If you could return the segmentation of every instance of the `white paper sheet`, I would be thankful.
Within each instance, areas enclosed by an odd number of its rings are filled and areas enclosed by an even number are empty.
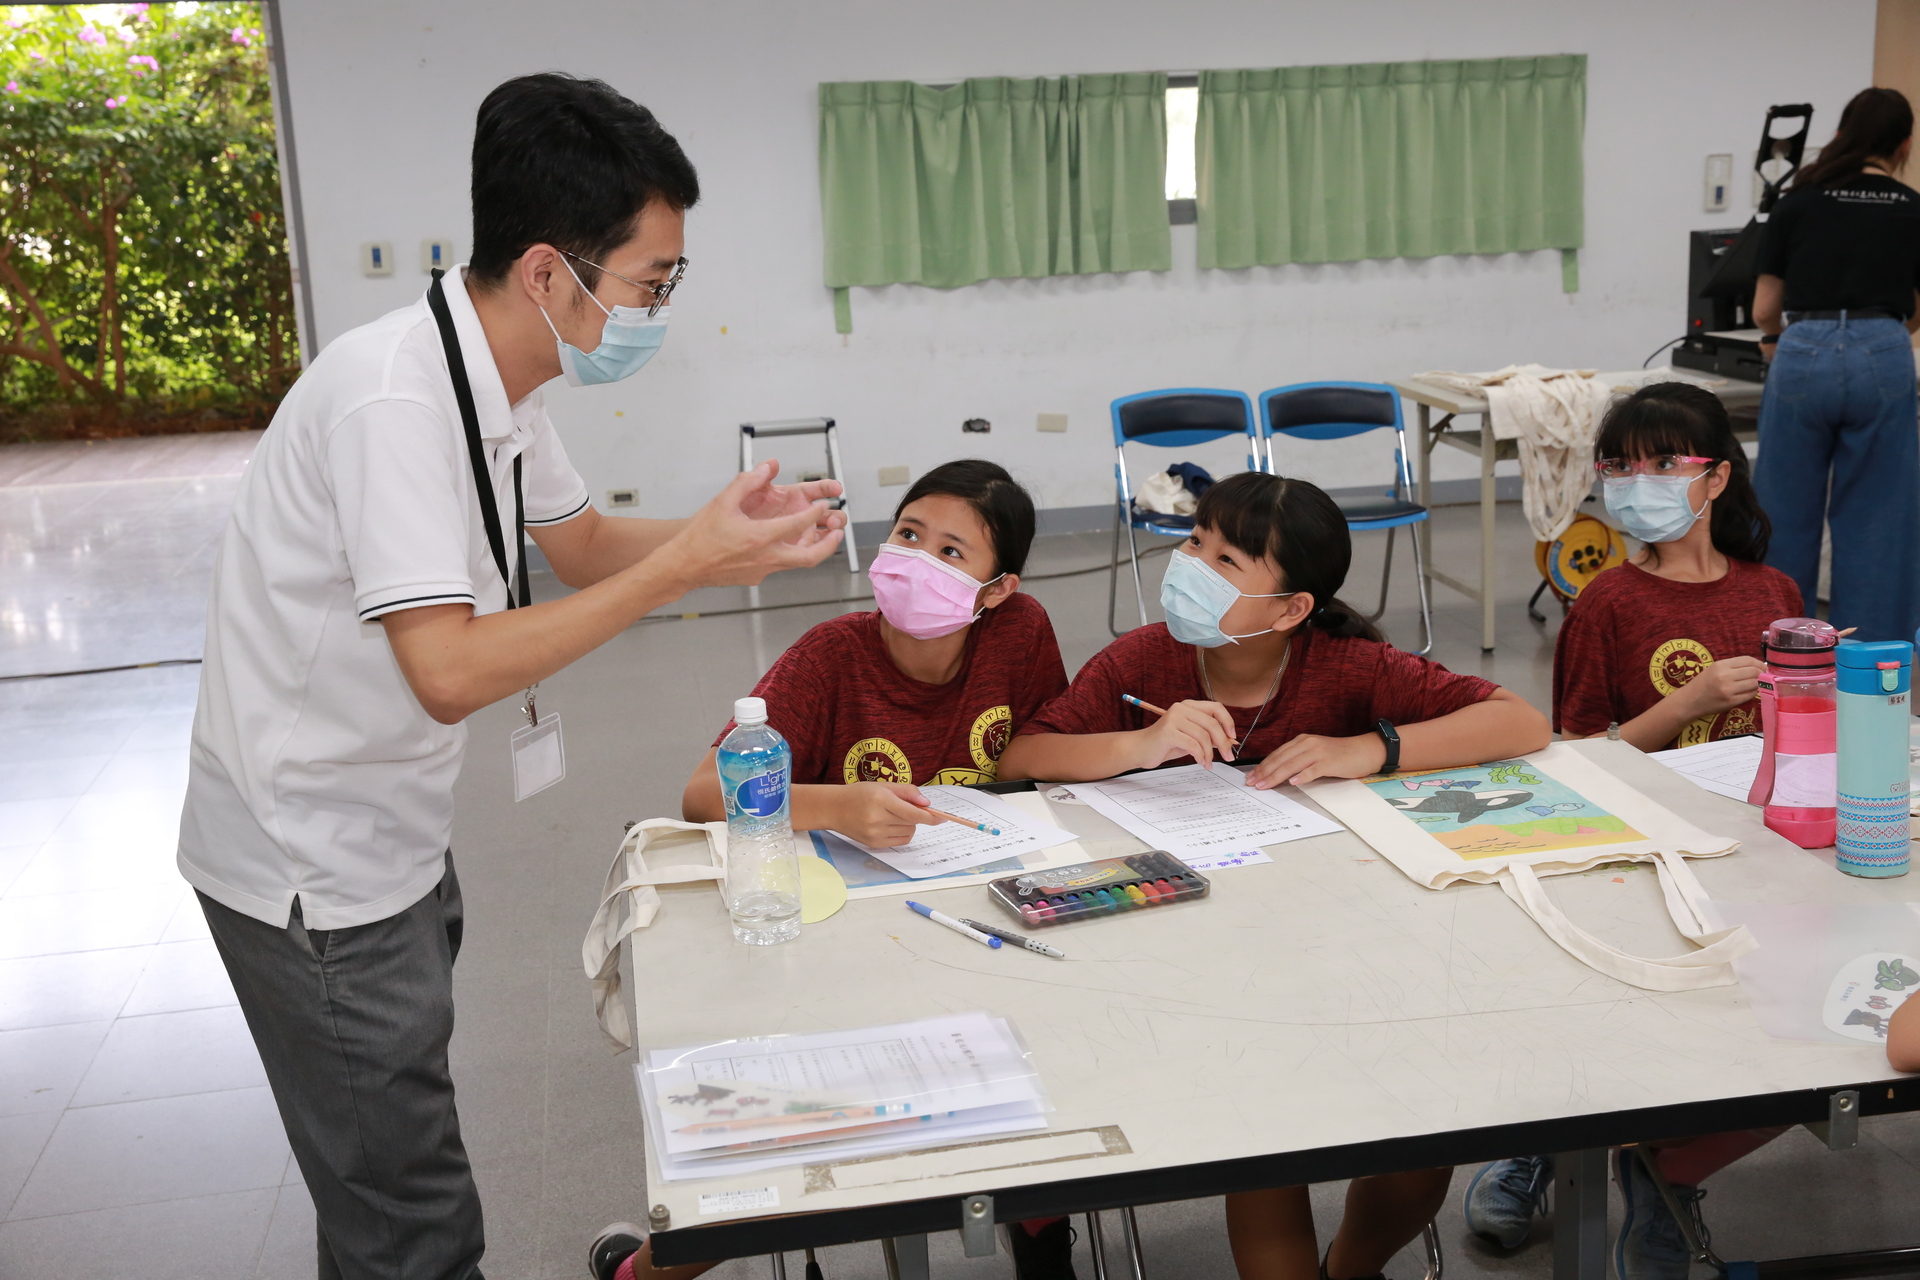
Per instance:
[[[1763,741],[1757,735],[1720,740],[1672,750],[1650,753],[1650,757],[1685,777],[1704,789],[1743,802],[1747,799],[1762,757]]]
[[[655,1155],[669,1178],[704,1177],[869,1151],[933,1145],[963,1136],[1043,1127],[1049,1103],[1028,1058],[1006,1020],[975,1012],[847,1031],[742,1039],[689,1048],[650,1050],[636,1069],[640,1098]]]
[[[949,822],[918,827],[911,843],[895,848],[875,848],[841,836],[860,850],[914,879],[926,878],[1027,854],[1072,841],[1073,834],[1030,817],[995,795],[962,786],[937,785],[920,788],[934,808],[1000,830],[999,837]]]
[[[1251,790],[1241,770],[1229,768],[1206,769],[1198,764],[1148,772],[1100,782],[1071,784],[1071,791],[1095,809],[1153,848],[1170,853],[1200,870],[1269,859],[1256,853],[1262,846],[1340,831],[1341,825],[1275,790]]]

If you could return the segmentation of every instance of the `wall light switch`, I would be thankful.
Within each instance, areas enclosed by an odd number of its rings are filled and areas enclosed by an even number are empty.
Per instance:
[[[440,240],[429,239],[421,241],[421,268],[423,272],[430,272],[435,269],[448,270],[453,264],[453,248],[451,240]]]
[[[1727,210],[1729,201],[1733,158],[1730,153],[1710,154],[1706,159],[1703,209],[1707,212],[1723,212]]]
[[[360,257],[363,274],[370,277],[388,276],[392,274],[392,251],[390,243],[380,242],[365,242],[360,247]]]
[[[1045,433],[1063,433],[1067,432],[1068,415],[1061,413],[1038,413],[1037,418],[1037,431]]]
[[[905,465],[880,467],[878,473],[879,484],[884,487],[908,485],[911,480],[910,468]]]
[[[607,491],[608,505],[613,508],[621,508],[634,507],[638,505],[637,489],[615,489]]]

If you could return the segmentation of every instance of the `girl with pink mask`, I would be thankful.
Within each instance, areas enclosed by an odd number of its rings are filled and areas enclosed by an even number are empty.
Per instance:
[[[870,845],[886,847],[908,843],[917,824],[933,822],[919,784],[991,782],[997,777],[999,755],[1021,724],[1068,683],[1045,608],[1017,589],[1036,525],[1032,499],[1000,465],[981,460],[960,460],[932,469],[910,488],[895,512],[892,531],[868,570],[878,609],[835,618],[811,629],[780,658],[752,691],[768,704],[769,723],[787,738],[793,752],[792,819],[796,830],[831,829]],[[724,814],[711,750],[686,785],[682,808],[689,821],[712,821]]]

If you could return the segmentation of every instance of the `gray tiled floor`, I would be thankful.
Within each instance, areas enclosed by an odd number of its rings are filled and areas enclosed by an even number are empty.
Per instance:
[[[311,1277],[313,1217],[218,960],[170,858],[197,672],[192,666],[0,684],[0,1278],[25,1280],[126,1270],[133,1255],[143,1278]],[[643,1215],[637,1126],[626,1062],[603,1048],[578,968],[578,941],[622,819],[674,813],[685,774],[737,696],[788,642],[844,605],[637,626],[543,687],[543,704],[566,717],[570,776],[564,785],[519,806],[509,800],[505,739],[517,712],[506,703],[474,716],[455,841],[471,920],[456,979],[460,1014],[454,1049],[464,1128],[488,1209],[491,1277],[575,1277],[581,1243],[606,1220]],[[0,675],[198,655],[205,566],[251,436],[0,452]],[[1708,1212],[1726,1256],[1762,1258],[1920,1239],[1920,1120],[1871,1120],[1859,1150],[1832,1155],[1798,1131],[1713,1179]],[[1545,702],[1553,631],[1526,622],[1521,606],[1535,579],[1518,509],[1502,507],[1501,649],[1479,654],[1475,606],[1440,591],[1436,657]],[[1143,1207],[1146,1256],[1155,1277],[1230,1277],[1217,1200]],[[1070,668],[1106,643],[1104,573],[1031,583],[1052,614]],[[1550,1228],[1517,1254],[1498,1257],[1464,1237],[1455,1194],[1441,1220],[1451,1277],[1546,1277]],[[828,568],[774,580],[759,592],[765,604],[853,595],[861,581]],[[1032,567],[1037,576],[1104,561],[1102,536],[1043,539]],[[1471,564],[1473,510],[1437,514],[1440,557],[1461,569]],[[966,1261],[951,1235],[933,1242],[938,1274],[1007,1276],[1006,1257]],[[879,1249],[869,1244],[823,1251],[833,1280],[880,1276]],[[1404,644],[1417,635],[1404,546],[1388,631]],[[1351,595],[1366,600],[1378,569],[1379,539],[1361,540]],[[671,611],[735,608],[748,592],[709,591]],[[1339,1187],[1319,1187],[1314,1198],[1323,1227],[1337,1220]],[[743,1259],[714,1274],[763,1277],[765,1262]],[[1409,1255],[1390,1270],[1404,1280],[1418,1268]]]

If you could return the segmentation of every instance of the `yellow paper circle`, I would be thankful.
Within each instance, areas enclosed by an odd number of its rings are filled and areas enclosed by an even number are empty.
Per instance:
[[[847,902],[847,887],[841,875],[830,863],[816,856],[801,856],[797,860],[799,866],[801,897],[801,919],[803,924],[817,923],[835,914]]]

